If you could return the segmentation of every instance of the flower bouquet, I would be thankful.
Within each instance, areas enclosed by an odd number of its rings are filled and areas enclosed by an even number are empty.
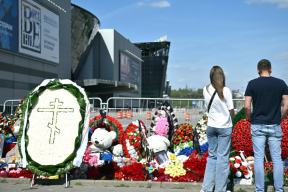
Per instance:
[[[124,135],[123,146],[123,150],[126,158],[134,158],[138,160],[139,162],[145,155],[144,146],[140,144],[142,143],[141,132],[146,136],[146,128],[144,124],[140,119],[129,124],[125,131]],[[139,125],[141,126],[141,130],[140,132]]]
[[[169,177],[174,177],[178,176],[176,177],[182,176],[186,174],[186,170],[183,167],[183,163],[179,162],[180,161],[176,161],[172,163],[167,166],[165,170],[165,174],[171,176]]]
[[[185,149],[189,147],[189,148],[193,148],[193,131],[194,129],[192,125],[187,123],[182,123],[184,124],[180,124],[176,132],[175,133],[173,140],[173,148],[172,146],[175,155],[177,156],[181,150]]]
[[[283,159],[287,158],[288,156],[288,121],[287,119],[283,119],[285,120],[282,120],[281,124],[282,132],[283,132],[281,144],[282,151],[282,155],[281,153]]]
[[[164,105],[158,108],[159,109],[155,112],[155,116],[152,119],[151,127],[151,131],[152,135],[158,135],[163,136],[167,138],[169,138],[169,133],[172,135],[172,134],[177,128],[177,123],[178,121],[173,112],[173,110],[169,103],[164,103]],[[169,128],[171,129],[170,132],[169,132]],[[170,121],[170,126],[169,124]]]
[[[201,146],[207,143],[208,142],[206,130],[207,128],[208,117],[207,114],[203,114],[205,115],[200,119],[195,127],[197,130],[199,141],[200,146]]]
[[[242,160],[240,156],[234,156],[229,159],[230,163],[229,164],[232,176],[233,179],[234,177],[234,184],[252,184],[252,173],[251,168],[249,164],[247,164],[243,161]],[[240,180],[243,178],[245,178],[244,180]]]
[[[254,152],[253,151],[252,141],[251,130],[251,124],[249,123],[247,117],[246,119],[242,119],[239,121],[237,123],[234,127],[232,135],[232,146],[235,150],[237,152],[244,151],[244,154],[247,156],[252,156]]]

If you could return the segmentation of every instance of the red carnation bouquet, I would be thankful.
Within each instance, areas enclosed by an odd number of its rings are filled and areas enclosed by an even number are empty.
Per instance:
[[[234,127],[232,135],[232,146],[235,150],[237,152],[244,151],[245,156],[253,156],[254,153],[251,132],[251,124],[249,123],[247,117],[246,119],[242,119],[239,121],[237,123]],[[284,159],[288,157],[288,119],[284,119],[281,123],[282,132],[283,132],[281,144],[282,153],[281,154],[282,158]],[[266,141],[266,154],[269,158],[270,156],[268,144]]]
[[[232,135],[232,145],[236,152],[244,151],[244,154],[247,156],[252,156],[254,152],[253,151],[252,139],[251,132],[251,125],[248,121],[247,117],[246,119],[242,119],[239,121],[237,123],[234,127]]]
[[[288,156],[288,121],[287,119],[283,119],[285,120],[282,120],[281,124],[282,132],[283,132],[281,144],[282,152],[282,158],[287,158]]]
[[[188,147],[193,148],[193,132],[194,128],[191,124],[185,123],[181,124],[180,124],[176,132],[175,133],[173,140],[173,150],[176,156],[182,150]]]
[[[146,128],[143,122],[144,121],[138,120],[129,124],[125,131],[124,135],[123,146],[123,150],[126,158],[134,158],[138,160],[138,161],[142,159],[145,155],[145,152],[142,144],[141,143],[142,137],[141,139],[141,134],[147,137],[146,130]],[[141,126],[141,130],[140,132],[139,125]]]

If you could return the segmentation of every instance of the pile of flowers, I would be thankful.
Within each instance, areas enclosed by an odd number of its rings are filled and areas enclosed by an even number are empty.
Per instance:
[[[165,174],[170,176],[171,177],[176,177],[176,176],[178,177],[186,174],[186,172],[183,167],[183,163],[179,162],[180,161],[175,161],[175,162],[168,165],[165,170]]]
[[[251,173],[248,171],[246,166],[244,162],[242,161],[240,156],[234,156],[229,159],[230,163],[229,163],[231,171],[233,175],[234,176],[238,178],[244,178],[248,179],[252,177],[252,173]]]
[[[163,136],[168,138],[169,128],[168,118],[169,118],[172,126],[172,131],[176,131],[174,130],[176,129],[178,124],[177,123],[178,121],[173,112],[173,110],[169,103],[165,103],[163,106],[159,107],[159,109],[155,112],[155,116],[152,119],[151,127],[151,131],[152,135],[158,135]]]
[[[176,132],[175,133],[173,140],[173,150],[176,156],[180,153],[180,151],[186,148],[193,148],[193,131],[194,129],[192,125],[187,123],[186,123],[179,125],[179,126]]]
[[[251,132],[251,124],[249,123],[247,117],[246,119],[242,119],[239,121],[237,123],[234,127],[232,135],[232,146],[235,150],[237,152],[244,151],[244,154],[247,156],[252,156],[254,152],[253,151],[252,139]]]
[[[11,169],[7,168],[3,168],[1,169],[0,170],[0,177],[7,178],[7,177],[12,178],[32,178],[34,173],[29,170],[23,170],[19,168],[17,169],[13,168]]]
[[[142,132],[143,135],[147,136],[146,132],[146,128],[144,124],[140,119],[129,124],[125,131],[124,135],[123,146],[123,150],[126,158],[134,158],[138,160],[139,161],[145,156],[145,152],[143,147],[141,144],[141,132]],[[139,124],[139,122],[141,127],[141,131],[140,133]]]
[[[235,150],[236,152],[243,151],[246,156],[251,156],[254,154],[253,147],[251,132],[251,124],[249,123],[247,117],[246,119],[242,119],[239,121],[237,123],[234,127],[232,135],[232,146]],[[282,132],[283,132],[281,144],[282,153],[281,154],[284,159],[288,157],[288,120],[284,119],[281,123]],[[270,156],[268,144],[266,141],[266,151],[269,158]]]
[[[195,151],[190,155],[188,160],[184,162],[184,166],[187,171],[186,175],[184,176],[187,178],[191,181],[196,181],[203,182],[206,166],[207,162],[207,158],[209,155],[207,151],[201,156],[201,158],[198,157],[196,151]]]
[[[113,143],[112,145],[122,144],[122,140],[124,135],[123,127],[122,126],[118,120],[110,116],[106,115],[106,119],[109,127],[111,131],[115,131],[116,133],[116,137],[113,141]],[[100,124],[101,115],[91,119],[89,123],[89,126],[94,132],[96,128],[102,128],[106,128],[104,122],[103,122]],[[96,120],[96,127],[94,123]]]

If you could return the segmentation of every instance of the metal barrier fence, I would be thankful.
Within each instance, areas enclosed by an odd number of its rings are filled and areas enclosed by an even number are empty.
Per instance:
[[[0,105],[0,111],[3,111],[0,114],[5,114],[3,113],[14,115],[16,109],[18,105],[18,102],[22,100],[20,99],[15,99],[13,100],[6,100],[3,105]],[[12,103],[10,105],[6,104],[8,103]],[[16,104],[16,105],[13,104],[17,103]]]
[[[193,125],[197,125],[196,124],[203,114],[205,112],[204,99],[190,99],[158,98],[140,98],[118,97],[112,97],[108,99],[106,103],[102,102],[101,98],[97,97],[89,98],[90,102],[90,119],[100,114],[100,109],[106,109],[107,115],[111,116],[115,118],[122,124],[124,128],[132,121],[136,119],[140,119],[144,122],[146,126],[150,125],[155,112],[158,108],[162,104],[166,101],[172,106],[179,123],[189,122]],[[20,99],[18,100],[6,100],[2,108],[2,110],[0,105],[0,114],[9,114],[13,115]],[[236,113],[244,107],[244,99],[233,99],[234,103],[235,113]],[[123,115],[119,116],[118,112],[124,113],[122,112],[132,111],[130,118],[123,118]],[[129,101],[131,105],[128,107],[125,106],[125,102]],[[150,119],[146,117],[148,112],[150,112]],[[138,106],[135,106],[136,101],[138,102]],[[121,103],[121,106],[117,106],[117,104]],[[13,104],[17,103],[17,105]],[[7,104],[10,103],[10,105]]]

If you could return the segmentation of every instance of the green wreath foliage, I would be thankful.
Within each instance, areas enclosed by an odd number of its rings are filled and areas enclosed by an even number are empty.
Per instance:
[[[80,106],[80,113],[82,118],[78,125],[78,135],[75,139],[75,145],[74,150],[62,163],[55,165],[42,165],[34,161],[30,156],[27,150],[27,147],[29,143],[29,137],[26,135],[29,128],[29,118],[27,124],[25,135],[25,146],[26,156],[28,164],[27,168],[37,175],[50,176],[57,175],[69,170],[73,167],[73,161],[76,156],[76,153],[80,146],[82,135],[83,124],[85,120],[86,104],[84,97],[84,95],[80,92],[78,88],[71,84],[62,84],[59,79],[55,79],[47,84],[46,86],[41,86],[37,91],[33,92],[34,90],[30,91],[26,97],[23,102],[22,116],[18,138],[18,143],[19,153],[23,159],[23,155],[21,151],[21,140],[23,133],[24,120],[26,115],[30,115],[33,108],[38,100],[39,95],[47,89],[53,90],[58,89],[64,89],[70,92],[74,96],[75,96]],[[26,114],[27,106],[28,108],[28,114]]]

